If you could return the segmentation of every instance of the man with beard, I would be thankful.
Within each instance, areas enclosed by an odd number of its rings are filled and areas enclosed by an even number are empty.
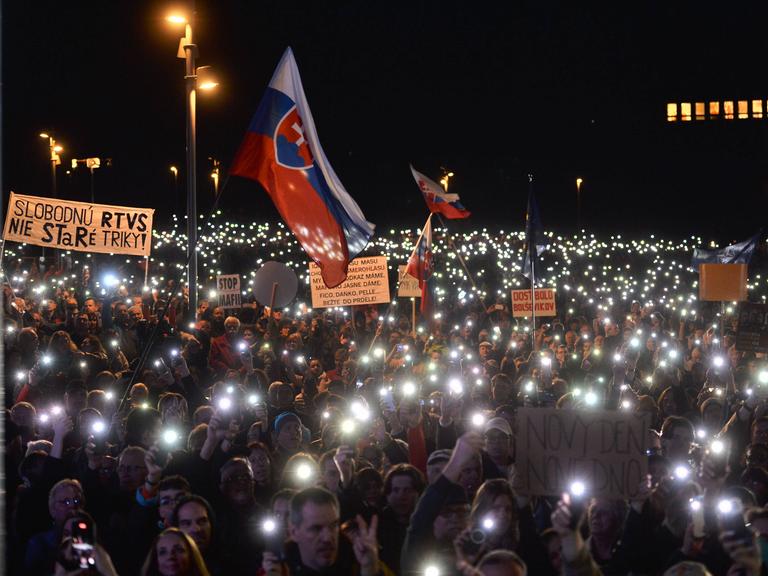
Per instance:
[[[215,522],[213,510],[207,500],[197,495],[185,496],[177,503],[173,513],[171,522],[173,526],[178,528],[187,534],[196,544],[205,562],[210,574],[223,574],[220,552],[214,530]]]
[[[339,515],[339,505],[334,495],[323,488],[311,487],[298,492],[291,500],[289,527],[290,542],[285,546],[284,563],[272,552],[264,552],[262,567],[266,576],[331,574],[369,576],[377,576],[382,573],[378,554],[377,529],[378,519],[374,516],[369,525],[359,516],[344,533],[352,544],[352,551],[340,542]]]
[[[454,560],[453,542],[466,527],[469,514],[469,501],[465,487],[469,484],[468,471],[477,469],[478,478],[481,470],[480,453],[483,443],[483,437],[476,431],[470,431],[459,437],[448,462],[437,480],[428,486],[418,503],[410,521],[401,555],[401,573],[411,573],[419,570],[419,560],[427,557],[434,558],[438,564],[450,565]]]

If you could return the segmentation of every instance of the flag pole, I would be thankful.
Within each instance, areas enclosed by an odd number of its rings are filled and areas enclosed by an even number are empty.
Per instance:
[[[530,280],[531,286],[532,318],[532,328],[531,332],[532,340],[532,351],[535,351],[535,335],[536,327],[535,298],[535,271],[536,251],[535,238],[534,240],[532,249],[530,234],[528,234],[527,246],[531,270],[531,276]],[[530,210],[530,197],[533,192],[533,173],[528,173],[529,185],[529,212]],[[527,214],[526,223],[526,227],[530,228],[531,224],[530,223],[531,214]]]
[[[474,290],[478,295],[478,297],[483,307],[483,313],[487,315],[492,327],[494,327],[495,323],[492,318],[487,312],[487,306],[484,297],[478,288],[471,273],[470,272],[461,254],[457,249],[453,241],[452,235],[448,231],[447,226],[444,221],[441,214],[435,213],[437,215],[441,225],[445,231],[449,246],[458,259]]]
[[[430,213],[429,217],[422,228],[412,251],[406,263],[406,266],[401,275],[398,271],[398,278],[395,289],[395,293],[398,291],[400,282],[401,282],[407,272],[407,263],[413,256],[415,254],[422,239],[427,225],[430,221],[433,213]],[[381,321],[368,348],[366,355],[369,356],[371,351],[373,348],[377,339],[380,335],[384,325],[384,321]],[[390,302],[384,316],[385,320],[388,317],[392,306],[391,300]]]

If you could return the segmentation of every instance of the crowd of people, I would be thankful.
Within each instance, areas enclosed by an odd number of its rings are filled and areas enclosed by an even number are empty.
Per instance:
[[[397,574],[435,576],[681,574],[763,575],[768,557],[768,368],[762,355],[736,349],[735,307],[697,301],[692,276],[679,261],[653,261],[654,274],[670,280],[637,284],[628,270],[642,268],[637,258],[591,242],[593,257],[577,259],[578,244],[547,264],[550,281],[567,265],[568,279],[559,278],[557,316],[532,322],[512,317],[508,288],[520,281],[478,268],[475,288],[444,283],[462,275],[453,257],[438,250],[436,268],[444,284],[435,308],[413,324],[409,306],[391,305],[312,310],[304,305],[275,310],[246,296],[240,309],[224,309],[205,299],[193,313],[186,309],[184,291],[158,272],[154,290],[136,283],[109,287],[84,274],[47,276],[48,293],[14,279],[4,285],[7,564],[9,574],[200,575]],[[648,474],[632,501],[593,497],[582,503],[575,494],[528,495],[515,491],[517,412],[520,407],[639,412],[649,414]],[[760,302],[759,275],[753,269],[750,295]]]

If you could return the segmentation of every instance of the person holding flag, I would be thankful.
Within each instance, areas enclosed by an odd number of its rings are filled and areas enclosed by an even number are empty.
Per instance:
[[[375,226],[366,220],[358,205],[347,192],[331,166],[320,144],[293,53],[289,46],[284,53],[249,126],[231,169],[232,174],[258,181],[269,194],[280,214],[309,257],[320,266],[324,283],[331,289],[346,280],[348,263],[364,249],[373,235]]]

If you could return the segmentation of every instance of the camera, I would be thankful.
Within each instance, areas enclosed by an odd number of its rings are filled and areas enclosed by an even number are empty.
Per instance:
[[[496,526],[495,520],[491,516],[486,516],[481,520],[479,524],[473,527],[469,533],[469,538],[463,541],[462,546],[464,553],[469,556],[474,556],[478,554],[487,540],[488,536],[492,533]]]
[[[734,537],[746,539],[752,537],[749,529],[744,522],[743,509],[742,502],[737,498],[724,498],[718,501],[717,508],[717,514],[721,530],[733,532]]]

